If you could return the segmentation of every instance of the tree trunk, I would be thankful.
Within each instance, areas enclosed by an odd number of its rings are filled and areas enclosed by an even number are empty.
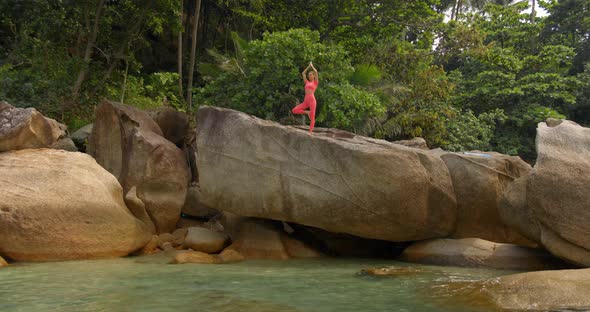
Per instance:
[[[85,2],[84,9],[84,17],[86,28],[85,30],[82,29],[78,32],[75,50],[75,56],[77,57],[81,57],[82,53],[82,48],[81,50],[82,43],[83,45],[82,40],[84,36],[84,34],[87,34],[91,32],[90,25],[89,9],[89,4],[86,0]]]
[[[457,4],[458,0],[455,0],[453,3],[453,5],[451,13],[451,20],[456,20],[455,11],[456,13]]]
[[[536,0],[532,0],[532,4],[531,19],[531,23],[534,24],[535,24],[536,10]]]
[[[122,87],[121,97],[120,99],[120,103],[124,104],[124,100],[126,91],[126,87],[128,72],[129,66],[129,62],[127,58],[125,58],[125,66],[126,64],[125,70],[124,79]]]
[[[88,66],[90,62],[94,45],[95,45],[98,33],[99,27],[100,18],[104,4],[104,0],[100,0],[96,8],[94,23],[93,28],[87,43],[84,56],[84,62],[83,66],[80,70],[76,81],[72,89],[72,96],[74,99],[78,99],[80,89],[83,82],[86,76],[88,70]]]
[[[201,0],[194,0],[196,1],[193,26],[191,46],[191,53],[190,57],[189,70],[187,90],[187,100],[189,111],[192,107],[192,89],[194,70],[195,61],[196,55],[197,37],[199,22],[199,16],[201,4]]]
[[[95,96],[99,92],[101,87],[105,85],[110,78],[110,76],[118,64],[121,59],[128,60],[129,55],[132,53],[129,49],[132,45],[131,41],[132,41],[134,34],[141,32],[141,27],[147,14],[148,9],[146,6],[138,16],[126,35],[126,38],[122,41],[118,51],[109,58],[112,60],[106,73],[101,80],[101,81],[94,89],[91,93],[91,96]]]
[[[177,59],[178,66],[179,84],[179,93],[181,98],[183,98],[184,97],[183,92],[183,69],[183,64],[182,66],[183,60],[183,44],[182,46],[183,40],[183,18],[184,4],[183,0],[181,0],[180,3],[181,12],[180,13],[180,29],[178,34]]]
[[[531,36],[531,53],[536,53],[537,49],[537,39],[535,36]],[[532,5],[533,7],[531,11],[531,24],[535,25],[535,15],[537,15],[535,9],[536,3],[537,5],[536,0],[533,0],[533,4]]]
[[[462,10],[463,2],[462,0],[457,0],[456,7],[455,20],[458,20],[459,16],[459,14],[460,14]]]

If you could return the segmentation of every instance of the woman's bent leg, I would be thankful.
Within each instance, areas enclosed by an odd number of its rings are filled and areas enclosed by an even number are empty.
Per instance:
[[[303,109],[305,109],[309,107],[309,105],[305,100],[304,102],[298,105],[292,109],[292,113],[295,114],[307,114],[307,112]]]

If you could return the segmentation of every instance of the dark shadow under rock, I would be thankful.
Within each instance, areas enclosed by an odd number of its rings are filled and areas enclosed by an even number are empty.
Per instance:
[[[289,223],[294,230],[292,236],[302,241],[316,249],[330,256],[347,257],[376,258],[395,258],[400,255],[403,251],[410,243],[406,242],[393,242],[381,240],[367,239],[347,234],[339,233],[332,233],[321,229],[292,223]]]

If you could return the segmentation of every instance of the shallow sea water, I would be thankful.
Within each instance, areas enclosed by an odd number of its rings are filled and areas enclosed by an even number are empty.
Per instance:
[[[413,311],[458,311],[495,311],[491,306],[481,301],[477,282],[488,278],[515,273],[511,271],[415,265],[390,260],[338,259],[292,260],[282,261],[260,260],[220,265],[188,264],[178,265],[166,264],[170,259],[170,255],[161,255],[105,260],[77,261],[46,263],[19,263],[0,269],[0,311],[146,311],[209,311],[213,312],[232,311],[319,311]],[[360,274],[361,269],[384,266],[410,267],[422,272],[394,277],[377,277]]]

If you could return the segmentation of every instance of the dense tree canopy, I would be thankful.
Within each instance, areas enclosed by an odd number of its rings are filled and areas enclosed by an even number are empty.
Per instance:
[[[431,146],[455,150],[495,150],[534,159],[534,130],[537,123],[549,117],[568,118],[585,125],[590,124],[590,0],[513,1],[419,0],[415,1],[341,0],[148,0],[9,0],[0,2],[0,98],[21,106],[32,106],[74,128],[91,121],[94,105],[104,97],[145,108],[158,106],[165,102],[181,110],[189,110],[204,104],[230,107],[284,123],[300,123],[301,119],[290,114],[290,108],[304,98],[300,71],[312,60],[320,71],[321,86],[318,90],[318,126],[337,127],[363,134],[390,140],[423,136]],[[545,9],[546,15],[535,14],[538,9]]]

